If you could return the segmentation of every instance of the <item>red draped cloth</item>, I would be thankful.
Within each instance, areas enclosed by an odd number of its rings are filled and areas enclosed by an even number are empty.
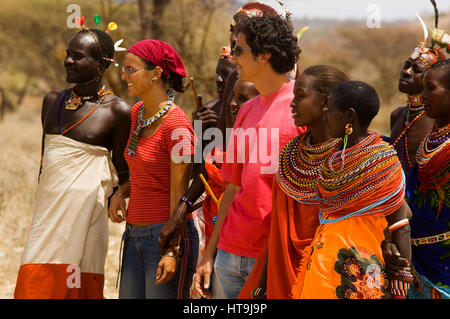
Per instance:
[[[282,299],[299,298],[294,293],[301,290],[302,282],[298,279],[300,267],[300,262],[305,254],[305,248],[309,246],[314,236],[319,223],[318,215],[319,211],[318,202],[313,202],[306,204],[300,203],[286,194],[280,186],[276,175],[273,185],[273,206],[271,216],[271,229],[267,244],[262,250],[249,277],[238,298],[243,299],[250,299],[252,290],[258,287],[259,280],[264,267],[265,259],[268,251],[267,280],[267,299]]]

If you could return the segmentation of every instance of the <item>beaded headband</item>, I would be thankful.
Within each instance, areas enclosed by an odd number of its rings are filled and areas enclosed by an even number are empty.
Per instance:
[[[410,57],[414,60],[419,59],[427,68],[428,69],[430,68],[432,64],[436,63],[438,61],[440,50],[440,48],[436,48],[438,49],[433,48],[434,42],[431,47],[427,47],[426,44],[428,37],[428,29],[419,14],[416,11],[416,14],[423,29],[424,33],[424,40],[420,42],[416,48],[414,50]],[[423,58],[423,55],[427,55],[430,57],[431,61],[431,65]]]
[[[91,31],[88,27],[85,26],[85,17],[83,16],[79,18],[75,18],[75,21],[83,30],[88,32],[94,40],[100,53],[102,59],[112,63],[117,67],[119,66],[116,60],[112,58],[105,56],[97,38]],[[120,46],[123,41],[123,39],[121,39],[114,43],[114,50],[117,51],[124,51],[127,49],[120,47]],[[118,27],[116,23],[111,21],[108,25],[107,30],[104,31],[107,33],[110,31],[116,30]],[[94,17],[97,29],[99,29],[99,24],[101,20],[100,14],[99,16],[97,13]]]

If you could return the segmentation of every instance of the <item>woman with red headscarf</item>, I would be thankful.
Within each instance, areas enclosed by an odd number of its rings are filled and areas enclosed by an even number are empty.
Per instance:
[[[188,220],[182,238],[160,254],[158,239],[162,228],[180,201],[188,186],[191,164],[191,156],[194,152],[195,134],[188,118],[181,108],[174,104],[174,95],[171,91],[184,92],[186,88],[183,83],[186,74],[183,62],[174,49],[166,43],[156,40],[144,40],[133,45],[125,56],[122,79],[128,83],[128,92],[130,96],[138,96],[143,99],[133,106],[131,112],[131,130],[125,155],[130,171],[130,182],[119,187],[112,199],[109,211],[111,221],[119,223],[126,220],[126,227],[123,237],[124,246],[119,298],[133,299],[142,298],[188,298],[198,252],[198,235],[192,220]],[[128,209],[124,200],[129,197]],[[123,215],[117,214],[119,209]]]

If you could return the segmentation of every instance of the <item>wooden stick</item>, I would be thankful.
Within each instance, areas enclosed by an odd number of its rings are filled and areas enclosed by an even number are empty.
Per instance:
[[[192,77],[190,77],[190,84],[192,91],[193,96],[195,105],[197,110],[198,109],[200,108],[200,107],[196,90],[194,82],[194,78]]]
[[[216,204],[217,205],[218,205],[218,201],[211,189],[208,183],[202,174],[201,172],[199,175],[199,176],[204,184],[205,187],[208,192],[213,200]]]
[[[203,105],[202,99],[202,95],[197,95],[198,107],[199,108],[201,108]]]

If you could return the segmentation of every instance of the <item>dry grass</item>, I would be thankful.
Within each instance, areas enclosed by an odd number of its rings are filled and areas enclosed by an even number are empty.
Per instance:
[[[14,113],[8,113],[0,124],[0,144],[2,148],[0,155],[0,232],[2,236],[0,243],[0,299],[6,299],[13,298],[14,289],[23,249],[31,222],[39,167],[41,136],[40,111],[41,99],[29,99],[23,103],[20,109]],[[117,298],[118,292],[115,287],[119,258],[118,258],[121,236],[124,226],[110,223],[110,234],[109,247],[105,269],[105,298]]]

